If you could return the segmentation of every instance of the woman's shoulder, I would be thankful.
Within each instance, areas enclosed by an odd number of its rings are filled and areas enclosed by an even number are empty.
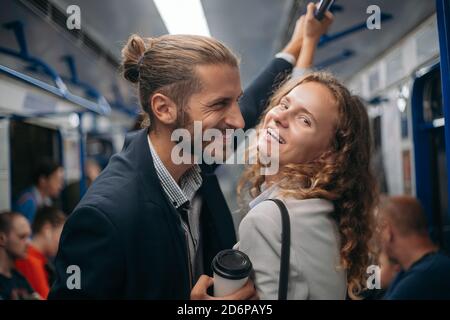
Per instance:
[[[325,199],[319,198],[302,199],[298,199],[291,197],[283,197],[277,196],[276,199],[280,200],[284,203],[290,214],[294,212],[317,213],[330,213],[334,211],[334,206],[333,202]],[[243,218],[252,219],[270,220],[278,217],[280,209],[276,203],[270,199],[265,200],[260,202],[250,209],[249,213]]]
[[[245,215],[240,223],[239,228],[239,232],[241,235],[245,233],[251,233],[270,234],[277,235],[281,229],[281,223],[279,210],[276,204],[272,201],[262,201],[251,208],[249,212]]]
[[[334,211],[334,205],[332,201],[326,199],[320,198],[301,199],[297,199],[292,197],[288,197],[283,199],[282,199],[285,203],[288,209],[297,212],[309,213],[314,214],[323,213],[327,214]]]
[[[258,203],[258,204],[251,208],[249,212],[243,218],[239,226],[240,232],[250,229],[254,232],[269,233],[279,234],[281,227],[281,222],[280,209],[274,201],[268,199]],[[297,199],[289,197],[276,197],[284,202],[287,208],[291,219],[300,220],[305,219],[305,223],[311,222],[311,219],[317,219],[328,218],[328,215],[334,211],[334,203],[328,200],[319,198],[303,199]]]

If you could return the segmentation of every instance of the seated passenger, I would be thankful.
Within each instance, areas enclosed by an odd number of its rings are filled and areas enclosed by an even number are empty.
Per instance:
[[[38,210],[32,226],[33,236],[27,250],[27,254],[26,258],[16,260],[16,267],[25,277],[33,288],[43,299],[47,298],[51,286],[53,282],[54,268],[49,258],[53,258],[56,255],[62,230],[66,217],[63,212],[53,207],[43,207]]]
[[[388,288],[398,273],[401,269],[400,265],[395,260],[391,258],[383,251],[381,251],[378,256],[378,265],[380,268],[380,278],[378,279],[379,283],[379,287],[375,286],[373,288],[369,288],[362,293],[363,298],[367,300],[382,300]]]
[[[45,158],[40,161],[35,171],[33,179],[33,185],[22,192],[18,197],[14,205],[14,210],[23,214],[32,225],[37,209],[45,205],[49,206],[53,204],[52,199],[58,197],[63,187],[64,179],[64,172],[62,166],[52,160]]]
[[[31,287],[28,282],[14,267],[14,261],[18,258],[24,258],[26,255],[27,244],[31,231],[28,221],[19,213],[11,212],[0,213],[0,300],[17,300],[40,299],[40,297]]]
[[[409,196],[396,196],[388,199],[380,209],[380,218],[382,218],[382,241],[384,249],[390,258],[398,261],[402,269],[393,281],[383,298],[390,300],[425,299],[450,299],[450,258],[441,251],[432,241],[429,236],[426,218],[423,210],[418,200]]]

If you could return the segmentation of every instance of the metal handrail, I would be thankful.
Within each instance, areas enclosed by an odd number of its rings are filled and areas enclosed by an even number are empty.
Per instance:
[[[27,47],[24,30],[24,24],[20,21],[14,21],[2,25],[7,29],[11,29],[14,33],[20,49],[17,51],[4,47],[0,47],[0,53],[8,55],[22,60],[28,63],[34,68],[41,68],[45,74],[51,77],[55,85],[55,87],[45,82],[0,64],[0,72],[13,77],[19,80],[35,86],[48,92],[78,105],[90,111],[104,115],[108,115],[110,113],[111,109],[105,98],[99,94],[99,98],[97,99],[97,103],[88,100],[71,93],[68,89],[62,78],[51,66],[40,59],[30,55]]]

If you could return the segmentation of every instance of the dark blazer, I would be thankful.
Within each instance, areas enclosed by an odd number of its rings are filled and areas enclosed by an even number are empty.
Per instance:
[[[111,158],[109,164],[89,189],[67,221],[64,227],[57,256],[55,261],[57,277],[49,295],[49,299],[189,299],[192,284],[188,267],[187,246],[177,210],[169,202],[159,182],[147,142],[147,129],[128,134],[122,151]],[[214,172],[214,166],[202,166],[203,183],[199,190],[203,200],[200,222],[203,239],[203,253],[205,273],[211,275],[210,265],[213,258],[220,250],[231,248],[236,242],[232,218]],[[283,59],[274,59],[246,90],[241,101],[241,109],[248,128],[254,126],[281,74],[289,72],[292,66]],[[72,264],[80,268],[81,289],[69,289],[67,284],[76,283],[76,274],[68,269]]]

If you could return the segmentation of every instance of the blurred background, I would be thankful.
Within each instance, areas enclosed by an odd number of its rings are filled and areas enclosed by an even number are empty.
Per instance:
[[[32,184],[32,174],[37,160],[46,157],[62,164],[64,168],[64,188],[58,199],[58,204],[66,213],[70,213],[95,177],[96,168],[103,169],[112,155],[121,149],[126,134],[136,128],[140,108],[137,102],[135,89],[122,80],[119,73],[120,51],[130,34],[135,33],[145,36],[154,37],[169,33],[195,33],[209,35],[223,41],[241,57],[241,75],[244,88],[286,43],[299,16],[305,12],[307,1],[295,0],[189,0],[182,1],[136,0],[0,0],[0,210],[9,209],[22,190]],[[450,233],[448,177],[449,161],[445,156],[450,142],[450,132],[445,123],[449,115],[450,92],[442,90],[444,84],[448,89],[449,71],[449,12],[443,13],[443,1],[419,0],[340,0],[331,9],[335,16],[335,21],[328,33],[321,41],[315,60],[315,68],[330,70],[366,101],[375,145],[374,164],[382,191],[387,194],[410,194],[418,197],[425,208],[433,239],[443,245],[449,244]],[[218,168],[219,179],[230,208],[239,220],[236,196],[236,183],[242,170],[242,166],[232,165]],[[366,25],[370,5],[377,5],[381,10],[381,29],[369,30]],[[72,4],[80,8],[81,28],[71,30],[66,26],[72,12],[67,10]]]

